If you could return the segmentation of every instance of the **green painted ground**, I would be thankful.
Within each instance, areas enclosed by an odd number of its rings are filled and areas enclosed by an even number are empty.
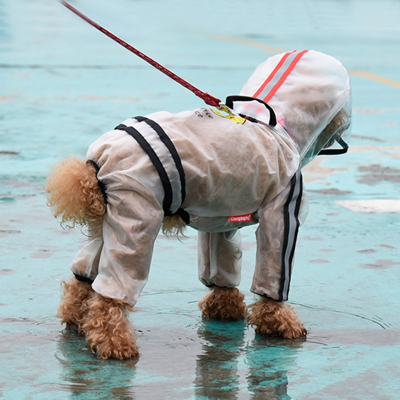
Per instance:
[[[76,154],[83,157],[90,142],[128,117],[163,110],[174,112],[204,106],[199,99],[87,25],[55,1],[4,0],[0,4],[0,399],[133,399],[137,400],[194,399],[398,400],[400,389],[400,256],[400,184],[400,48],[400,3],[394,0],[372,1],[288,1],[252,0],[212,2],[116,0],[112,2],[78,0],[73,5],[195,85],[220,98],[237,93],[254,68],[276,51],[309,48],[333,54],[351,71],[354,99],[354,127],[350,153],[343,157],[319,158],[303,172],[310,199],[310,215],[300,232],[290,299],[310,333],[304,342],[259,337],[244,325],[202,321],[196,303],[206,292],[197,278],[196,233],[190,229],[183,243],[160,236],[155,250],[150,279],[132,317],[141,354],[139,362],[100,361],[86,349],[84,340],[62,330],[55,315],[60,295],[60,281],[69,276],[68,264],[83,242],[79,232],[63,232],[46,207],[44,185],[48,168],[61,157]],[[243,229],[245,255],[242,288],[249,303],[253,299],[249,292],[255,254],[254,228]]]

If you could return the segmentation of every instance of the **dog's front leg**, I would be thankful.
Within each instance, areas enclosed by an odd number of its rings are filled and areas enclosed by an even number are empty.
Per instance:
[[[256,332],[266,335],[277,335],[287,338],[298,338],[306,334],[306,330],[292,307],[283,303],[288,299],[297,235],[300,223],[300,212],[302,204],[302,180],[300,170],[298,170],[284,190],[272,200],[264,204],[258,209],[259,226],[256,232],[257,242],[256,268],[254,274],[251,291],[261,296],[257,302],[247,307],[250,312],[247,323],[255,327]]]
[[[105,359],[112,358],[122,360],[138,356],[139,354],[132,326],[128,318],[128,311],[133,311],[133,307],[121,301],[105,297],[99,294],[95,294],[87,303],[88,311],[85,324],[83,326],[89,347],[97,353],[98,357]]]

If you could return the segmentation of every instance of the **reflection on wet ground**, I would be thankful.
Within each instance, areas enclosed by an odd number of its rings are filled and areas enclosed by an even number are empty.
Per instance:
[[[65,398],[100,399],[104,398],[129,399],[223,399],[290,399],[293,392],[292,382],[299,360],[304,358],[304,353],[318,351],[322,354],[343,353],[350,357],[356,347],[364,352],[370,347],[381,348],[385,345],[398,350],[400,343],[400,330],[316,330],[311,332],[307,340],[289,340],[261,337],[248,330],[245,323],[221,323],[204,320],[197,324],[197,329],[162,329],[155,327],[137,333],[142,356],[139,361],[135,360],[122,362],[98,360],[87,348],[83,339],[67,332],[58,332],[58,327],[53,323],[44,324],[34,320],[8,318],[1,321],[2,326],[9,326],[9,335],[1,334],[0,351],[4,359],[16,364],[14,344],[18,343],[20,349],[30,349],[28,353],[18,352],[21,358],[15,370],[23,381],[30,379],[35,382],[29,390],[33,393],[42,393],[41,398]],[[329,368],[329,360],[325,360],[325,366]],[[32,365],[36,365],[36,371],[32,371]],[[3,385],[3,389],[8,389],[8,385]],[[49,370],[57,372],[51,374]]]
[[[53,322],[45,323],[27,318],[4,318],[0,322],[3,329],[0,342],[3,366],[12,363],[14,369],[5,374],[11,379],[16,370],[22,382],[35,382],[23,392],[35,394],[40,398],[123,399],[219,399],[223,400],[240,399],[291,399],[296,390],[296,381],[303,375],[310,379],[310,355],[317,353],[318,364],[327,371],[341,368],[344,372],[346,365],[341,365],[337,356],[345,356],[350,364],[358,358],[364,359],[363,354],[372,356],[388,352],[396,352],[400,346],[400,330],[390,329],[341,329],[332,330],[312,329],[307,339],[291,340],[257,335],[242,322],[230,323],[203,320],[183,328],[147,327],[136,332],[141,353],[141,358],[122,362],[113,360],[104,361],[98,359],[87,348],[83,338],[62,330]],[[11,383],[3,381],[1,388],[9,397],[16,391],[10,389]],[[180,324],[178,316],[172,323]],[[187,323],[193,318],[182,317]],[[160,317],[160,322],[165,321],[166,317]],[[17,342],[19,350],[14,349]],[[321,359],[325,355],[328,359]]]
[[[135,377],[135,367],[136,361],[131,361],[119,362],[112,360],[107,363],[103,363],[87,350],[85,340],[70,333],[64,332],[60,337],[57,344],[57,350],[55,357],[59,363],[61,368],[60,375],[60,387],[70,392],[73,398],[84,398],[89,400],[93,399],[108,398],[134,399],[134,391],[132,391],[132,383]],[[115,385],[114,377],[118,377],[118,385]]]

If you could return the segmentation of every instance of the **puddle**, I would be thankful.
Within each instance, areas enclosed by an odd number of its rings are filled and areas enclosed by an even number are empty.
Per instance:
[[[372,254],[377,252],[377,250],[373,249],[366,249],[364,250],[359,250],[356,252],[360,253],[367,254]]]
[[[393,266],[398,265],[400,265],[400,262],[396,262],[392,260],[388,259],[378,259],[380,260],[376,260],[376,262],[372,264],[359,264],[360,267],[370,269],[386,269]]]
[[[380,182],[385,181],[393,183],[400,183],[400,169],[385,167],[380,166],[382,165],[375,164],[365,166],[360,166],[358,169],[359,171],[364,173],[362,178],[358,179],[359,183],[370,185],[374,185]]]
[[[312,190],[307,190],[307,192],[323,194],[332,195],[346,195],[354,193],[351,191],[343,191],[338,189],[332,188],[330,189]]]
[[[330,261],[329,260],[321,259],[316,259],[314,260],[309,260],[308,262],[312,264],[319,264],[330,263]]]
[[[14,272],[14,270],[10,269],[0,269],[0,275],[12,275]]]

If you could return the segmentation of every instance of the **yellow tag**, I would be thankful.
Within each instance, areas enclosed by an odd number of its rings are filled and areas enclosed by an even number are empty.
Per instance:
[[[224,114],[214,109],[211,109],[212,112],[222,117],[230,120],[237,124],[244,124],[245,121],[247,121],[243,118],[237,115],[232,113],[230,109],[225,105],[221,105],[218,110],[225,112],[227,114]]]

